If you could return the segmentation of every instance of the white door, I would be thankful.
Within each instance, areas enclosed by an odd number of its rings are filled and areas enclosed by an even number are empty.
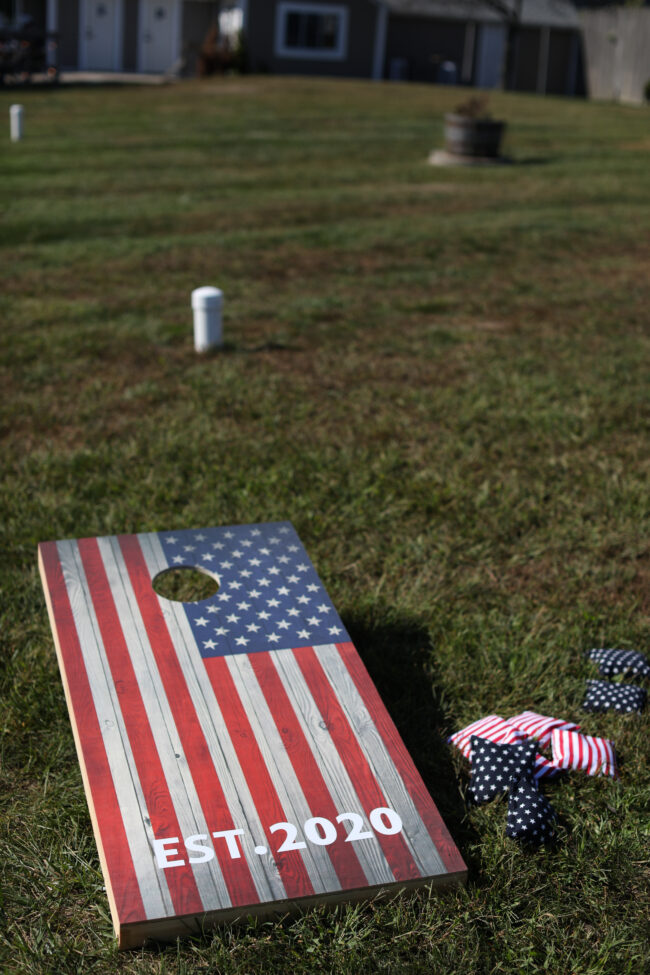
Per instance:
[[[165,72],[172,66],[179,56],[180,0],[140,0],[139,34],[140,38],[140,70],[144,72]]]
[[[80,50],[79,63],[81,69],[100,71],[120,70],[121,64],[121,0],[80,0],[79,10],[80,22]]]
[[[501,83],[506,37],[506,27],[499,24],[482,24],[479,30],[477,48],[475,83],[477,87],[488,88],[498,88]]]

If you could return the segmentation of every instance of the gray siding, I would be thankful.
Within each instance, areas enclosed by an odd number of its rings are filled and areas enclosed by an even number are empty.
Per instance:
[[[138,42],[138,29],[139,7],[137,0],[124,0],[123,23],[123,69],[126,71],[137,71]]]
[[[79,30],[79,0],[59,0],[58,26],[59,34],[59,65],[63,70],[78,68]]]
[[[450,61],[456,65],[458,78],[460,80],[463,61],[466,25],[462,22],[438,21],[428,18],[418,17],[390,16],[388,25],[386,51],[386,73],[390,74],[390,63],[395,60],[405,60],[408,66],[407,76],[409,80],[421,82],[434,82],[438,80],[440,66],[443,62]]]
[[[274,52],[276,10],[279,0],[249,0],[249,26],[247,39],[249,54],[249,68],[254,72],[267,72],[293,74],[326,75],[348,77],[371,77],[377,8],[370,0],[349,0],[341,5],[348,7],[348,44],[347,57],[338,61],[277,57]]]

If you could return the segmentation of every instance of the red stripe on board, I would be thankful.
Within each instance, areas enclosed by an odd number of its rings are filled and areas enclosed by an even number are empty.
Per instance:
[[[270,776],[226,661],[225,657],[210,657],[203,661],[237,755],[262,824],[270,825],[276,822],[284,822],[287,818]],[[275,855],[274,859],[288,897],[302,897],[314,894],[314,890],[300,851],[288,851]]]
[[[157,838],[176,836],[180,838],[182,834],[139,688],[111,589],[96,538],[79,540],[78,545],[103,643],[132,751],[153,831]],[[187,864],[162,871],[168,886],[176,915],[199,913],[204,909],[191,866]]]
[[[79,760],[90,792],[88,799],[97,828],[95,835],[106,869],[110,898],[115,907],[118,925],[146,920],[146,916],[118,802],[80,646],[71,606],[55,542],[45,542],[39,546],[52,611],[53,623],[58,639],[58,647],[68,695]]]
[[[282,682],[269,653],[253,653],[248,658],[262,690],[306,800],[313,815],[329,818],[333,823],[341,810],[336,808],[323,777],[318,767]],[[343,890],[367,887],[368,881],[352,845],[345,842],[345,836],[339,836],[335,842],[327,847],[333,866]]]
[[[303,647],[293,653],[313,698],[316,703],[340,758],[353,784],[367,816],[377,807],[388,807],[388,802],[377,782],[374,775],[325,672],[312,647]],[[377,833],[379,843],[396,880],[405,881],[421,878],[421,873],[408,848],[403,833],[388,836]]]
[[[211,830],[215,827],[220,831],[239,827],[234,823],[201,726],[161,608],[151,583],[151,576],[136,536],[122,536],[118,538],[131,583],[165,690],[169,706],[179,734],[188,765],[205,818]],[[245,857],[231,859],[223,842],[216,842],[216,853],[233,907],[258,903],[260,899]]]
[[[394,764],[401,777],[428,832],[448,872],[453,873],[466,872],[467,868],[426,788],[355,647],[352,643],[341,643],[337,648]]]

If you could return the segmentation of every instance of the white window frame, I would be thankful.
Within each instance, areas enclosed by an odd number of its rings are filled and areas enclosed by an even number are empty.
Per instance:
[[[276,6],[275,37],[274,55],[284,58],[336,61],[344,60],[347,56],[348,44],[348,6],[340,4],[313,3],[302,0],[284,0]],[[335,16],[339,18],[339,25],[338,42],[336,48],[332,49],[297,48],[285,44],[287,18],[289,14],[320,14],[328,16]]]

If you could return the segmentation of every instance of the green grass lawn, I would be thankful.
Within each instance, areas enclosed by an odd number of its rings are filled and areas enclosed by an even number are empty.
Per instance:
[[[650,651],[650,194],[648,109],[496,93],[491,108],[508,121],[509,166],[471,170],[428,167],[427,154],[442,144],[442,115],[463,97],[457,89],[251,77],[159,87],[0,92],[0,344],[2,466],[0,534],[0,973],[436,973],[549,972],[571,975],[648,972],[650,900],[648,718],[581,713],[588,647],[616,645]],[[205,939],[117,954],[36,564],[39,540],[282,519],[294,522],[469,866],[468,887],[442,896],[421,895],[220,930]],[[447,734],[488,713],[513,714],[525,708],[580,721],[586,733],[615,738],[623,768],[619,782],[573,774],[544,790],[559,814],[558,843],[530,854],[505,837],[506,802],[467,809],[467,765],[444,744]],[[190,290],[208,283],[224,289],[226,348],[199,358],[192,347]],[[8,107],[17,99],[25,105],[25,139],[9,144]]]

